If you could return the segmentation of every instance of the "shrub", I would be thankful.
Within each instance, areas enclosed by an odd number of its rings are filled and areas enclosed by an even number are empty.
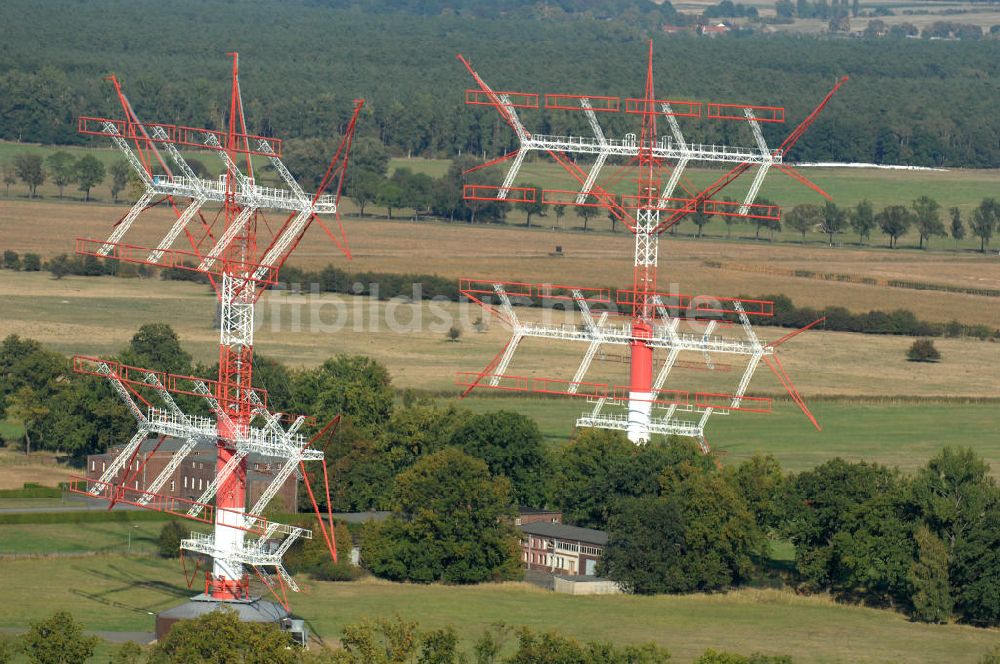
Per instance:
[[[40,271],[42,266],[41,259],[38,253],[26,253],[23,258],[23,262],[22,266],[24,271]]]
[[[927,339],[917,339],[911,346],[907,352],[907,357],[909,361],[920,362],[937,362],[941,357],[940,353],[936,348],[931,340]]]
[[[67,662],[83,662],[90,658],[100,640],[91,636],[84,636],[82,627],[71,614],[65,611],[57,611],[48,618],[37,622],[32,622],[29,630],[22,639],[22,647],[30,662],[38,664],[61,664]]]
[[[5,250],[3,253],[3,268],[19,271],[22,267],[21,260],[17,252],[10,250]]]
[[[171,558],[178,557],[179,553],[181,539],[186,535],[186,531],[180,521],[172,520],[163,525],[160,532],[158,540],[158,551],[160,556],[166,558]]]

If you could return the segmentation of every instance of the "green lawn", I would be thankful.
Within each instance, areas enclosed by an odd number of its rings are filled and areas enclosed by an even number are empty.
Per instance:
[[[938,662],[971,663],[1000,638],[1000,632],[953,625],[934,626],[913,623],[900,613],[835,604],[825,597],[799,597],[787,592],[746,590],[727,594],[647,597],[616,596],[582,597],[558,595],[522,584],[486,585],[471,587],[417,586],[368,580],[349,584],[321,583],[303,580],[303,592],[292,598],[294,612],[306,618],[314,632],[327,639],[339,637],[343,626],[365,617],[400,615],[430,628],[453,624],[467,644],[485,627],[498,621],[541,629],[555,629],[582,639],[605,639],[623,643],[653,640],[671,649],[679,663],[689,662],[709,647],[746,652],[788,653],[799,663]],[[0,570],[5,580],[5,602],[0,605],[0,626],[21,627],[52,612],[57,607],[68,607],[88,629],[116,631],[152,630],[153,614],[182,602],[194,592],[187,589],[177,562],[150,558],[104,556],[91,558],[0,561]]]
[[[820,433],[788,402],[776,400],[773,414],[736,413],[726,416],[713,416],[705,430],[710,443],[726,462],[738,462],[759,452],[773,454],[787,471],[809,469],[836,455],[853,460],[872,460],[911,471],[923,465],[946,445],[971,446],[992,465],[994,474],[1000,477],[1000,429],[996,427],[998,403],[970,403],[928,401],[887,403],[865,403],[850,401],[819,400],[808,404],[824,429]],[[476,412],[504,409],[520,412],[536,419],[549,445],[558,445],[571,435],[575,420],[589,407],[584,399],[478,397],[472,396],[459,403]]]
[[[78,523],[11,525],[0,525],[0,555],[11,554],[86,553],[151,554],[157,552],[157,539],[164,522],[111,522],[107,523]],[[0,507],[9,507],[1,501]]]

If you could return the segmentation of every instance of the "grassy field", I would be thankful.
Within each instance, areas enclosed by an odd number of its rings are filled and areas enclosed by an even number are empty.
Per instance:
[[[709,441],[726,463],[737,463],[757,453],[771,453],[786,470],[797,471],[808,469],[836,456],[851,460],[873,461],[911,472],[923,465],[946,445],[972,446],[990,465],[994,475],[1000,478],[1000,433],[995,426],[997,403],[895,402],[883,403],[831,400],[816,400],[808,404],[824,429],[817,432],[790,402],[777,402],[773,414],[744,413],[712,417],[706,431]],[[491,398],[471,396],[460,403],[475,412],[505,409],[520,412],[536,419],[549,445],[559,445],[571,435],[576,418],[588,409],[585,400],[549,398],[524,399],[503,397]]]
[[[504,344],[510,332],[495,319],[484,333],[476,333],[472,324],[481,312],[475,305],[432,302],[417,304],[348,296],[269,293],[263,297],[255,330],[258,351],[294,366],[313,366],[338,353],[367,354],[387,364],[397,387],[457,393],[456,373],[481,369]],[[196,359],[210,364],[215,358],[218,331],[213,324],[214,298],[206,287],[188,283],[77,277],[54,280],[44,273],[0,272],[0,294],[5,304],[5,316],[0,321],[0,338],[12,333],[35,338],[61,352],[91,355],[115,353],[124,347],[141,323],[169,321]],[[1000,361],[1000,344],[969,339],[935,339],[945,359],[936,365],[907,362],[904,355],[912,340],[906,337],[809,331],[783,347],[782,359],[804,395],[994,396],[999,390],[996,375],[981,368]],[[577,344],[526,340],[511,366],[510,374],[570,379],[584,350]],[[719,357],[716,371],[702,371],[700,354],[682,353],[671,387],[716,389],[734,384],[743,365]],[[620,348],[608,347],[602,360],[594,361],[588,380],[621,384],[626,379]],[[778,382],[762,371],[750,391],[767,394],[781,391]],[[458,343],[449,342],[445,333],[453,323],[464,331]],[[760,328],[762,339],[775,339],[788,331],[780,328]],[[577,323],[577,318],[553,315],[552,323]],[[520,312],[526,320],[541,314],[539,309]]]
[[[44,486],[53,487],[66,480],[75,471],[56,462],[55,455],[49,452],[36,452],[27,457],[19,450],[0,447],[0,489],[17,489],[23,487],[25,483],[37,483]]]
[[[957,169],[942,171],[909,171],[815,167],[802,167],[802,173],[826,190],[839,206],[852,206],[862,199],[871,200],[877,209],[890,204],[909,204],[921,195],[928,195],[940,203],[944,211],[955,205],[967,211],[985,197],[1000,195],[1000,171],[988,169]],[[546,158],[539,157],[525,161],[517,181],[522,186],[535,185],[543,188],[566,189],[578,188],[576,182],[559,166]],[[810,189],[779,173],[772,173],[766,178],[759,195],[769,198],[787,210],[800,203],[822,203],[823,199]],[[436,177],[445,174],[450,162],[446,160],[418,159],[392,159],[390,169],[404,167]],[[715,181],[721,174],[720,170],[688,168],[682,181],[691,191],[697,191]],[[725,189],[725,195],[740,201],[749,187],[751,178],[743,177]],[[619,193],[634,194],[635,182],[625,177],[613,190]],[[488,170],[498,184],[502,180],[506,165]],[[725,234],[724,225],[716,219],[707,228]],[[792,232],[777,236],[798,239],[799,235]],[[513,212],[513,218],[523,220],[523,213]],[[733,233],[749,227],[736,225]],[[601,223],[607,225],[604,215],[600,215]]]
[[[0,525],[0,556],[15,554],[23,555],[36,554],[82,553],[153,554],[158,550],[157,539],[163,524],[159,522],[116,522],[108,523],[42,524],[18,525]],[[0,507],[8,507],[7,501],[0,501]]]
[[[824,597],[799,597],[787,592],[747,590],[716,595],[664,596],[651,598],[622,596],[582,597],[558,595],[523,584],[484,585],[473,587],[414,586],[368,580],[345,585],[304,581],[302,593],[292,598],[295,611],[307,619],[313,631],[329,642],[339,636],[344,625],[358,621],[362,616],[399,616],[420,622],[424,629],[454,624],[466,644],[488,626],[498,621],[541,629],[555,629],[582,639],[606,639],[624,643],[653,640],[670,649],[678,662],[689,662],[707,648],[791,654],[797,662],[833,663],[918,662],[973,662],[1000,637],[1000,632],[953,625],[930,626],[912,623],[899,613],[838,605]],[[19,626],[50,613],[55,606],[69,606],[88,629],[116,631],[151,630],[153,614],[179,603],[192,593],[185,587],[178,563],[153,558],[110,556],[78,559],[0,561],[6,582],[5,601],[0,608],[0,626]],[[44,574],[47,584],[36,582]]]

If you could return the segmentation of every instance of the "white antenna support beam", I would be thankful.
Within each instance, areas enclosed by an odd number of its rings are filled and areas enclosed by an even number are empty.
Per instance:
[[[302,460],[302,456],[290,456],[272,479],[272,480],[248,513],[252,516],[259,516],[269,501],[274,497],[298,466]]]
[[[154,263],[158,263],[162,258],[164,251],[170,248],[188,224],[199,211],[207,200],[205,197],[197,197],[192,199],[171,227],[167,234],[153,251],[148,255],[147,260]]]
[[[497,200],[506,200],[510,189],[513,185],[521,167],[526,153],[521,149],[515,156],[506,174],[503,182],[497,193]]]
[[[705,340],[709,339],[717,326],[717,320],[713,319],[707,323],[703,336]],[[708,351],[703,351],[703,358],[708,369],[714,370],[714,364],[711,355]]]
[[[107,486],[111,484],[118,472],[122,470],[128,460],[147,437],[149,432],[147,428],[140,427],[136,433],[123,448],[121,453],[108,465],[102,473],[99,480],[88,492],[92,495],[99,495]]]
[[[148,190],[151,183],[151,177],[134,152],[118,131],[116,126],[111,122],[105,122],[103,130],[112,140],[124,155],[134,170],[141,179]]]
[[[243,232],[251,216],[256,212],[256,208],[250,207],[246,207],[241,210],[239,214],[233,221],[216,243],[216,244],[198,267],[198,271],[205,271],[209,270],[223,252],[239,233]]]
[[[227,461],[223,468],[217,471],[216,476],[196,502],[200,504],[193,505],[186,514],[191,517],[195,517],[199,515],[203,509],[203,504],[207,504],[216,494],[221,485],[230,477],[237,467],[249,453],[249,450],[237,450]]]
[[[146,416],[134,401],[122,382],[111,370],[107,364],[101,363],[97,369],[97,373],[107,376],[111,382],[112,386],[140,424],[140,428],[148,425],[148,421]]]
[[[97,254],[101,256],[108,256],[139,216],[146,208],[154,196],[154,193],[152,189],[147,188],[131,208],[124,218],[117,224],[105,244],[98,250]]]
[[[194,449],[198,443],[198,438],[186,438],[181,447],[177,449],[163,469],[146,489],[144,493],[137,501],[140,505],[147,505],[159,491],[181,464]]]
[[[761,154],[764,158],[755,174],[747,194],[739,210],[739,215],[746,215],[757,196],[771,165],[771,154],[762,133],[760,125],[751,108],[744,108],[744,113],[751,128]]]

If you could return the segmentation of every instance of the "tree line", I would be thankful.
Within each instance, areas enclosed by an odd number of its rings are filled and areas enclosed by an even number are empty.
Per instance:
[[[829,244],[833,247],[835,237],[850,228],[858,237],[859,244],[863,245],[876,228],[889,238],[889,248],[896,248],[900,237],[913,230],[919,235],[919,249],[929,245],[931,238],[951,236],[956,243],[966,237],[966,230],[980,240],[980,251],[984,253],[993,236],[1000,228],[1000,203],[994,198],[984,198],[972,212],[968,220],[963,220],[960,208],[952,206],[947,212],[948,225],[943,221],[941,205],[934,198],[924,195],[913,201],[911,206],[889,205],[877,213],[870,201],[862,200],[852,208],[844,209],[831,202],[824,205],[802,204],[794,206],[784,218],[788,227],[800,233],[804,244],[807,233],[820,232],[828,236]]]
[[[15,155],[10,162],[0,165],[0,175],[5,186],[6,195],[10,195],[10,186],[20,180],[27,188],[30,198],[36,198],[38,187],[49,181],[58,187],[58,197],[63,199],[65,187],[76,184],[79,190],[85,194],[85,200],[90,201],[91,190],[105,181],[106,177],[110,174],[110,190],[114,201],[118,202],[118,196],[127,186],[131,169],[124,160],[115,162],[108,170],[102,162],[92,155],[86,154],[78,158],[65,151],[57,151],[44,158],[40,155],[26,152]]]
[[[103,78],[112,62],[140,118],[213,128],[226,125],[229,63],[222,51],[207,52],[216,24],[234,25],[232,49],[255,54],[240,67],[249,125],[258,134],[321,140],[343,129],[356,97],[368,100],[357,134],[373,138],[398,155],[496,157],[514,148],[515,138],[489,108],[464,107],[464,93],[473,82],[453,56],[464,52],[496,89],[636,96],[641,92],[646,38],[654,39],[656,89],[671,98],[786,105],[788,118],[804,118],[840,74],[853,78],[795,149],[794,159],[983,167],[1000,167],[1000,122],[994,112],[1000,91],[982,84],[1000,75],[1000,40],[942,42],[927,40],[841,40],[784,35],[763,35],[717,40],[662,34],[661,27],[678,19],[669,3],[608,2],[605,9],[557,11],[550,17],[535,3],[519,3],[522,9],[536,13],[527,20],[515,10],[497,10],[472,20],[461,12],[380,8],[369,3],[262,2],[235,15],[223,0],[183,0],[168,7],[146,0],[136,12],[121,11],[110,24],[102,7],[59,0],[48,14],[34,12],[28,0],[12,0],[0,8],[0,20],[10,27],[7,48],[0,50],[0,139],[76,145],[90,140],[75,134],[76,116],[117,114],[116,101]],[[589,130],[583,114],[524,112],[527,126],[552,134],[586,134]],[[684,122],[691,142],[726,143],[753,139],[733,123]],[[636,129],[633,116],[608,113],[606,130],[617,137]],[[770,144],[779,144],[790,128],[767,125],[763,131]],[[511,34],[517,34],[518,48],[509,48]],[[599,66],[578,66],[599,59]]]

